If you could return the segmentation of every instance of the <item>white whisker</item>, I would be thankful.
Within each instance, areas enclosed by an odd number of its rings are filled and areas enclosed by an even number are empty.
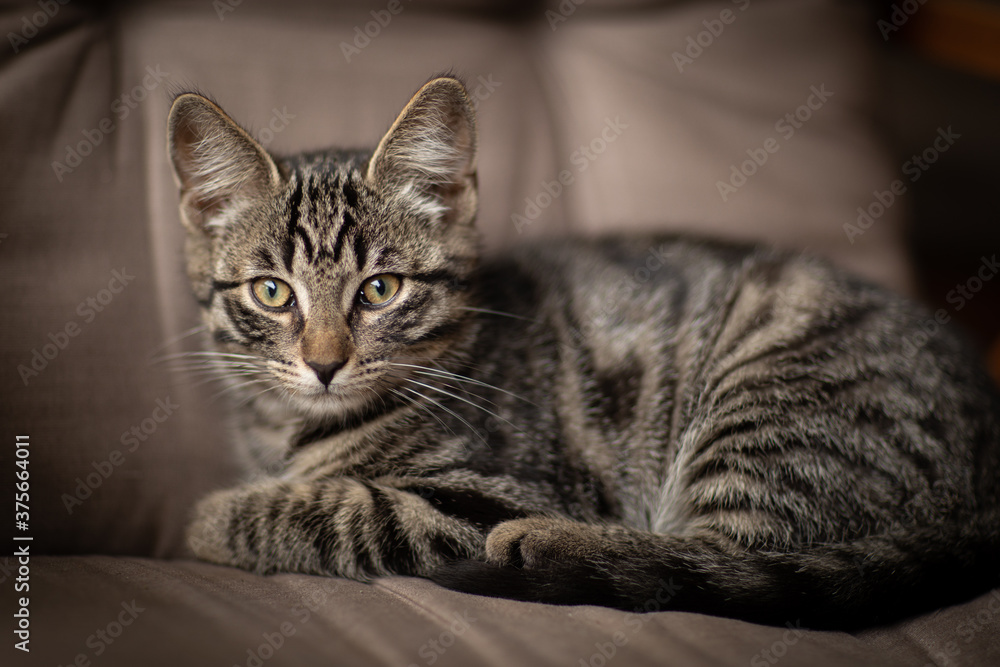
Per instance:
[[[497,391],[529,404],[534,405],[531,401],[500,387],[471,378],[444,370],[433,369],[418,365],[412,364],[404,364],[396,362],[389,362],[396,366],[418,369],[414,371],[418,374],[439,377],[445,379],[451,379],[458,382],[467,383]],[[487,401],[494,405],[491,401]]]
[[[469,428],[471,432],[485,444],[489,444],[486,441],[473,425],[469,423],[466,419],[443,404],[435,399],[425,395],[418,391],[407,387],[399,387],[404,391],[411,393],[430,402],[451,415],[460,421]]]
[[[457,310],[463,310],[506,317],[534,323],[540,323],[537,319],[516,315],[511,313],[482,308],[470,307],[458,307]]]
[[[406,381],[437,392],[463,402],[501,421],[518,431],[522,430],[498,414],[474,402],[463,397],[427,383],[420,382],[411,378],[405,378]]]
[[[267,393],[274,390],[279,389],[284,389],[279,385],[274,385],[249,396],[238,404],[237,407],[241,407]]]
[[[160,351],[170,347],[185,339],[203,332],[207,330],[207,325],[198,325],[187,330],[165,341],[158,347],[151,351],[150,355],[154,356]]]
[[[224,389],[213,396],[212,401],[220,398],[226,394],[237,391],[245,387],[262,384],[266,381],[266,378],[258,378],[248,381],[239,383],[225,387]]]
[[[389,388],[388,391],[402,400],[423,410],[439,423],[446,430],[454,435],[455,435],[454,431],[438,416],[427,406],[420,402],[412,398],[405,395],[395,388]]]

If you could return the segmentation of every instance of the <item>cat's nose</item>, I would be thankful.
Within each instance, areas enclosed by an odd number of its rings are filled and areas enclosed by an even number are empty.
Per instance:
[[[309,367],[313,369],[317,377],[324,386],[328,387],[337,371],[341,369],[346,364],[346,360],[338,360],[330,363],[320,363],[309,361],[305,362]]]

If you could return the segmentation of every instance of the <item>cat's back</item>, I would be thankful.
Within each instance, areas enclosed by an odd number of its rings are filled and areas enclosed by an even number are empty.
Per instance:
[[[703,328],[729,319],[742,326],[744,318],[766,316],[771,321],[776,306],[790,306],[801,316],[833,321],[855,308],[877,308],[903,325],[909,304],[889,292],[860,281],[817,258],[761,246],[682,236],[610,237],[588,239],[570,238],[524,243],[484,259],[476,280],[479,297],[498,310],[508,309],[522,317],[547,319],[559,315],[568,325],[598,335],[617,325],[640,325],[651,322],[661,325],[681,325]]]
[[[861,462],[874,473],[855,481],[882,489],[895,488],[868,479],[912,470],[912,483],[974,489],[973,496],[998,502],[992,480],[1000,469],[1000,398],[973,350],[944,326],[925,334],[935,316],[919,305],[812,257],[755,246],[672,237],[639,239],[610,238],[543,242],[520,246],[485,260],[478,277],[482,309],[494,312],[483,331],[479,358],[497,371],[489,380],[507,383],[543,405],[556,395],[555,413],[567,438],[596,469],[627,460],[646,462],[651,473],[648,485],[637,477],[619,479],[620,495],[645,495],[623,504],[648,509],[633,522],[669,525],[672,517],[655,517],[668,471],[687,446],[693,456],[728,458],[730,445],[759,440],[759,452],[770,445],[763,424],[782,424],[781,447],[832,448],[831,456]]]

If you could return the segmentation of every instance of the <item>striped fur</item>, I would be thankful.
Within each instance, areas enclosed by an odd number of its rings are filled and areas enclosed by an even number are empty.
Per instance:
[[[974,356],[951,332],[943,331],[918,348],[906,342],[928,316],[921,308],[812,259],[756,248],[682,238],[574,240],[527,246],[479,261],[472,224],[476,206],[474,117],[462,84],[447,76],[424,85],[372,154],[325,152],[273,159],[215,105],[195,94],[179,97],[170,116],[171,146],[188,234],[189,272],[213,341],[208,363],[221,368],[240,406],[235,411],[240,442],[252,451],[261,473],[244,485],[212,494],[199,505],[188,537],[198,557],[263,573],[293,571],[365,579],[393,573],[427,576],[458,590],[554,603],[590,603],[645,610],[668,584],[671,607],[769,622],[844,627],[881,622],[995,587],[1000,546],[1000,398]],[[295,302],[275,310],[256,301],[250,286],[258,279],[279,279],[292,287]],[[402,277],[398,294],[383,306],[366,306],[358,291],[384,273]]]

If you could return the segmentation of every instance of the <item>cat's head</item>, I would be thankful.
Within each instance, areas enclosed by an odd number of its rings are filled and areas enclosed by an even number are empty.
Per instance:
[[[474,111],[464,86],[451,76],[431,80],[414,95],[372,153],[318,153],[277,160],[212,101],[193,93],[177,96],[169,114],[168,147],[181,197],[181,216],[187,231],[188,273],[219,355],[210,358],[228,371],[232,382],[246,382],[246,396],[279,397],[302,413],[322,417],[345,416],[401,391],[399,378],[407,374],[407,364],[427,365],[457,343],[468,315],[465,282],[476,261],[476,238],[472,225],[477,207]]]

